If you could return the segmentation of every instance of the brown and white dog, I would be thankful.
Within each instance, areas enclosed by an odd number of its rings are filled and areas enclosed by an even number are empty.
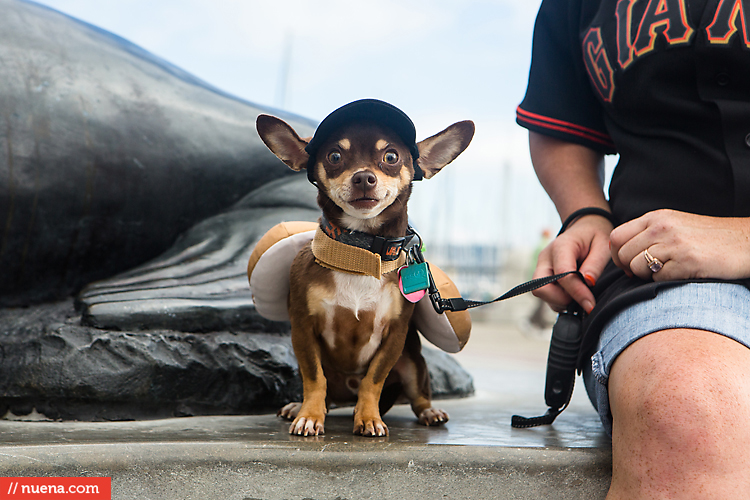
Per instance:
[[[272,152],[294,171],[308,170],[308,176],[318,189],[318,202],[323,212],[321,228],[313,241],[302,248],[291,266],[288,309],[292,332],[292,342],[303,384],[303,403],[291,403],[280,410],[280,415],[292,421],[289,433],[306,436],[323,434],[325,417],[330,404],[354,403],[354,433],[367,436],[388,436],[388,428],[380,417],[399,399],[405,397],[422,425],[440,425],[449,419],[444,411],[432,408],[429,376],[416,329],[410,323],[415,306],[400,292],[398,268],[404,263],[403,251],[388,244],[405,237],[408,229],[407,203],[415,176],[429,179],[466,149],[474,134],[474,124],[470,121],[457,122],[436,135],[416,144],[414,125],[403,112],[385,102],[368,99],[351,103],[334,112],[321,123],[311,141],[304,140],[284,121],[266,114],[257,117],[258,134]],[[390,250],[375,255],[377,272],[343,262],[335,255],[338,236],[343,234],[380,238]]]

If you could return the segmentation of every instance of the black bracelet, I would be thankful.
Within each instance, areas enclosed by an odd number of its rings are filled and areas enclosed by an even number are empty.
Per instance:
[[[611,222],[613,226],[617,225],[614,215],[610,212],[604,209],[596,207],[587,207],[575,211],[564,221],[560,230],[557,236],[561,235],[575,220],[586,215],[598,215],[607,218]]]

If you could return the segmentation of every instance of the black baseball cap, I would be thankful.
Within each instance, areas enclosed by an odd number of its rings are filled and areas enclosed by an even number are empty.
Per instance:
[[[415,172],[414,181],[423,179],[423,173],[416,161],[419,157],[419,151],[416,142],[416,130],[412,121],[403,111],[388,103],[375,99],[362,99],[347,104],[330,113],[318,126],[313,137],[305,149],[310,156],[308,167],[308,178],[313,181],[311,168],[314,164],[316,155],[323,142],[334,132],[341,127],[351,122],[361,120],[369,120],[389,128],[394,131],[409,149],[413,159]]]

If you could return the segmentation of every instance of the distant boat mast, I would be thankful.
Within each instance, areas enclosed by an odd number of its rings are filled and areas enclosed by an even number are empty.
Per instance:
[[[289,86],[290,72],[293,48],[293,36],[291,33],[287,33],[284,40],[284,44],[276,91],[275,102],[274,104],[277,109],[285,109],[287,104],[287,98]]]

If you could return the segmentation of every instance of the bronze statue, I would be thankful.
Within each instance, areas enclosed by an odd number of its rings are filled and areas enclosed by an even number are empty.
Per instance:
[[[251,305],[244,267],[255,240],[278,221],[293,218],[314,220],[316,209],[314,189],[297,179],[263,146],[254,128],[256,116],[263,111],[283,115],[300,129],[313,132],[314,122],[238,99],[219,90],[121,38],[43,6],[19,0],[0,0],[0,161],[0,306],[19,306],[62,299],[80,291],[86,284],[130,271],[111,282],[92,286],[78,300],[84,307],[84,320],[94,325],[128,327],[151,326],[156,317],[148,313],[170,307],[192,332],[212,328],[195,320],[196,308],[216,307],[225,314]]]

